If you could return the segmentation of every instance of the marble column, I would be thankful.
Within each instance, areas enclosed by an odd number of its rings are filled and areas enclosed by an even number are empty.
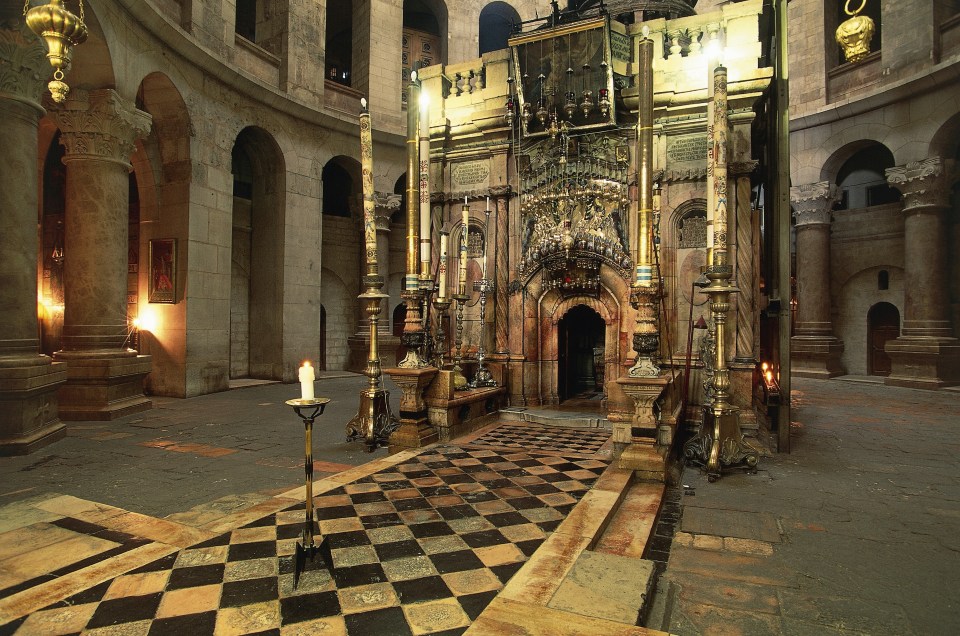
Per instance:
[[[509,316],[508,305],[509,263],[508,259],[509,249],[509,198],[511,191],[509,186],[490,188],[491,196],[495,197],[496,206],[494,256],[494,303],[493,319],[494,327],[494,353],[487,357],[504,367],[509,362],[508,325]],[[489,234],[492,228],[487,228]]]
[[[134,142],[148,133],[151,122],[150,117],[111,89],[81,90],[73,89],[65,103],[52,113],[61,131],[61,143],[65,146],[66,186],[64,284],[65,298],[62,350],[55,353],[54,358],[68,363],[68,381],[60,390],[60,415],[66,420],[108,420],[151,408],[151,402],[143,395],[143,380],[150,371],[150,357],[124,347],[128,331],[126,311],[128,222],[130,158],[135,149]]]
[[[759,310],[757,300],[759,294],[758,245],[753,241],[759,220],[753,210],[751,196],[751,175],[757,165],[758,161],[748,160],[728,164],[729,185],[728,198],[734,205],[728,205],[728,232],[733,241],[731,260],[735,266],[735,276],[739,293],[734,295],[733,302],[736,314],[731,337],[735,343],[733,359],[728,362],[731,381],[731,402],[740,409],[740,426],[745,435],[755,437],[759,427],[753,403],[753,385],[759,346]]]
[[[42,42],[25,26],[17,9],[0,9],[0,141],[0,147],[7,150],[0,176],[0,294],[0,455],[26,454],[63,437],[66,430],[58,415],[57,389],[66,379],[66,366],[39,353],[37,298],[38,264],[37,216],[38,212],[38,122],[44,111],[40,102],[46,79],[51,71]]]
[[[892,369],[884,383],[891,385],[933,389],[960,383],[960,344],[954,335],[949,316],[949,288],[946,277],[948,272],[947,223],[945,216],[950,208],[950,181],[947,176],[953,172],[951,163],[936,156],[888,169],[885,174],[890,185],[899,189],[903,195],[904,231],[904,314],[900,337],[887,343],[885,349],[891,359]]]
[[[843,351],[843,343],[833,333],[831,317],[830,258],[830,234],[831,212],[838,195],[836,186],[826,181],[791,187],[790,194],[796,222],[796,247],[797,309],[795,330],[791,340],[792,375],[800,377],[829,378],[843,373],[840,358]],[[781,302],[790,302],[786,297]]]
[[[375,193],[375,216],[377,244],[378,271],[385,281],[389,281],[390,277],[389,249],[390,223],[391,216],[400,209],[402,196],[398,194]],[[369,321],[364,311],[358,321],[358,331],[348,338],[349,353],[346,370],[361,373],[366,369],[370,342]],[[392,335],[391,324],[392,306],[389,297],[382,312],[378,327],[378,348],[383,366],[391,367],[395,365],[396,352],[400,344],[399,338]],[[384,293],[390,291],[385,288]]]

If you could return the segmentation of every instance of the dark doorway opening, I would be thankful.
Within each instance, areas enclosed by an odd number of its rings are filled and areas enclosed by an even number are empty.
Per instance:
[[[602,397],[603,392],[604,372],[603,366],[605,339],[605,324],[601,316],[594,310],[584,305],[577,305],[568,311],[558,323],[558,396],[561,402],[574,398]]]
[[[900,317],[898,309],[890,303],[881,302],[872,306],[868,313],[868,374],[879,376],[888,376],[891,371],[891,361],[889,356],[885,351],[886,342],[899,336],[900,332]]]

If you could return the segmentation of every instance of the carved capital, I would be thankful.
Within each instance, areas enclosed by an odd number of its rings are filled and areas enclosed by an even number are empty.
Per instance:
[[[887,180],[890,185],[899,189],[903,196],[903,207],[905,214],[915,209],[933,206],[940,206],[944,207],[948,205],[950,192],[943,161],[938,155],[921,161],[913,162],[887,169],[886,174]]]
[[[494,186],[489,189],[489,195],[492,197],[497,197],[510,196],[512,193],[512,187],[508,184],[506,185]]]
[[[837,186],[827,181],[820,182],[791,187],[790,192],[791,203],[793,207],[797,226],[821,224],[829,224],[831,210],[838,199],[839,193]]]
[[[46,80],[51,72],[51,67],[46,58],[46,52],[43,43],[26,25],[22,18],[8,18],[0,22],[0,96],[7,97],[26,102],[33,106],[42,114],[43,110],[40,103]]]
[[[392,215],[400,209],[402,196],[398,194],[375,192],[374,196],[375,206],[375,222],[377,231],[385,232],[389,230],[389,225]]]
[[[130,102],[111,89],[73,90],[63,104],[52,112],[62,133],[61,140],[65,148],[65,162],[81,158],[95,158],[117,162],[129,168],[136,140],[145,136],[149,132],[152,120],[149,114],[139,110]]]

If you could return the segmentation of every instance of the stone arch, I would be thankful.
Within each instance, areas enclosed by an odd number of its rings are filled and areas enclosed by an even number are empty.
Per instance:
[[[268,379],[283,379],[282,347],[284,246],[286,174],[282,151],[274,138],[265,129],[250,126],[242,130],[236,139],[233,150],[234,195],[231,259],[230,327],[231,377],[244,377],[243,352],[248,354],[247,376]],[[245,300],[241,291],[247,285],[248,296]],[[248,303],[246,312],[243,307],[244,300]]]
[[[841,365],[850,375],[867,375],[867,317],[870,307],[879,302],[887,302],[896,307],[902,317],[904,310],[904,268],[887,263],[868,266],[861,269],[838,284],[837,305],[838,314],[834,323],[834,333],[844,344],[844,350],[841,355]],[[882,269],[889,272],[889,286],[887,290],[877,290],[877,274]]]
[[[433,57],[432,64],[448,62],[448,38],[449,19],[447,5],[443,0],[403,0],[403,29],[412,29],[433,35],[439,38],[439,45],[440,49],[437,55]],[[417,63],[421,59],[419,55],[414,55],[412,61]]]
[[[186,395],[186,338],[176,336],[186,325],[187,304],[146,305],[149,269],[146,265],[149,241],[154,238],[178,238],[179,246],[186,247],[188,239],[190,189],[192,178],[192,163],[190,137],[191,118],[181,93],[169,76],[160,72],[151,72],[140,81],[135,98],[136,107],[152,116],[152,127],[147,137],[139,142],[133,158],[133,166],[139,192],[140,214],[139,251],[140,255],[138,312],[147,309],[158,328],[141,337],[141,352],[152,355],[153,370],[147,379],[148,390],[159,395]],[[178,269],[181,273],[189,271],[189,249],[179,249]],[[179,285],[184,285],[185,277],[181,274]]]
[[[484,53],[506,48],[508,39],[512,33],[514,25],[519,23],[521,19],[516,9],[508,3],[498,0],[484,5],[480,12],[478,19],[478,53],[481,57]]]
[[[346,155],[338,155],[330,159],[323,167],[321,172],[322,194],[322,211],[324,215],[353,218],[358,216],[362,185],[361,167],[359,161]]]
[[[560,319],[574,306],[585,305],[597,312],[606,324],[604,344],[605,388],[605,402],[611,394],[612,384],[619,375],[620,368],[626,359],[625,339],[620,336],[627,318],[618,299],[627,297],[630,287],[619,275],[606,265],[602,265],[599,297],[580,296],[564,297],[554,288],[543,293],[540,277],[534,276],[525,292],[525,299],[535,299],[535,303],[524,303],[524,352],[529,360],[539,361],[539,396],[533,401],[537,403],[558,404],[558,327]]]
[[[338,274],[331,270],[322,267],[321,272],[322,296],[324,305],[327,310],[326,357],[327,370],[344,370],[349,357],[348,337],[354,334],[355,328],[355,315],[353,309],[355,296]]]
[[[928,156],[939,156],[944,159],[949,159],[960,160],[960,113],[956,113],[944,122],[932,136],[929,146]]]

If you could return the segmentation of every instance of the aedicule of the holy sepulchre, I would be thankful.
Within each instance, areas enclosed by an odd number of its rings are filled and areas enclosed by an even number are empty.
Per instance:
[[[387,400],[365,397],[347,432],[374,447],[408,448],[457,437],[495,411],[536,418],[530,407],[577,404],[610,423],[618,463],[646,477],[663,481],[671,450],[705,467],[714,480],[725,466],[756,467],[759,453],[744,433],[757,434],[754,389],[759,378],[760,216],[757,210],[761,183],[754,140],[767,124],[764,106],[772,74],[759,35],[759,2],[743,2],[709,14],[619,22],[617,7],[597,5],[562,12],[555,2],[549,15],[516,25],[507,48],[460,65],[433,65],[413,71],[407,90],[406,266],[404,280],[405,321],[400,341],[406,353],[396,367],[384,370],[403,390],[399,417],[389,412]],[[371,326],[368,378],[379,376],[376,330]],[[678,429],[700,430],[678,448]],[[654,3],[664,16],[676,16],[670,3]],[[376,283],[360,299],[374,297]]]

